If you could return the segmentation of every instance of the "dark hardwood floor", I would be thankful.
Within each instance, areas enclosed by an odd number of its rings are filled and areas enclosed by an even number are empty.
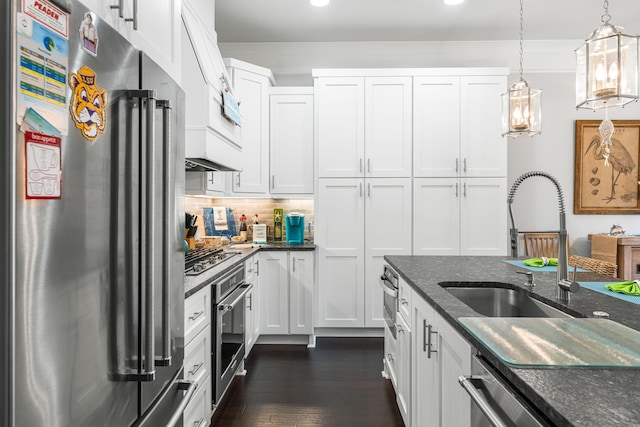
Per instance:
[[[350,426],[385,427],[404,426],[395,401],[395,395],[390,381],[382,378],[383,338],[317,338],[316,349],[308,349],[303,345],[255,345],[245,364],[247,371],[246,377],[236,377],[222,403],[213,416],[212,425],[217,427],[244,426],[258,427],[275,426],[308,427],[331,426],[339,427]]]

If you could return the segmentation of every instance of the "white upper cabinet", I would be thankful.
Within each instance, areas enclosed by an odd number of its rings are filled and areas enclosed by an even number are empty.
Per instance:
[[[411,177],[411,147],[412,135],[411,124],[412,98],[410,77],[323,77],[315,78],[315,89],[317,112],[317,140],[318,174],[320,178],[331,177]]]
[[[270,189],[270,194],[284,195],[313,194],[314,189],[313,122],[313,88],[271,88],[270,101],[270,172],[271,176]]]
[[[461,120],[460,133],[460,149],[463,160],[463,175],[469,177],[498,177],[507,175],[507,139],[501,137],[501,95],[506,92],[506,77],[498,76],[466,76],[461,78],[461,105],[460,114]]]
[[[244,193],[265,194],[269,193],[269,89],[273,83],[273,76],[268,69],[233,59],[224,59],[229,70],[236,99],[240,102],[240,109],[242,117],[241,132],[242,157],[241,162],[241,172],[233,172],[232,190],[236,193]]]
[[[460,81],[458,77],[440,76],[414,78],[414,118],[413,122],[414,132],[413,174],[417,177],[458,177],[460,168],[460,103]]]
[[[315,80],[315,94],[316,106],[318,177],[363,177],[364,147],[364,79],[360,77],[328,77]]]
[[[369,177],[411,177],[412,124],[412,82],[410,77],[366,77],[365,83],[365,174]]]
[[[111,8],[118,5],[118,1],[90,0],[81,0],[89,9],[112,26],[133,44],[137,48],[143,51],[169,74],[177,83],[181,84],[182,65],[181,42],[181,0],[156,0],[152,2],[141,0],[122,0],[123,8],[122,12],[117,8]]]
[[[413,176],[418,177],[502,177],[507,175],[506,161],[507,153],[505,140],[501,136],[500,122],[501,112],[501,94],[506,91],[506,76],[487,75],[489,76],[427,76],[414,78],[414,108],[413,112],[414,142],[414,155]]]

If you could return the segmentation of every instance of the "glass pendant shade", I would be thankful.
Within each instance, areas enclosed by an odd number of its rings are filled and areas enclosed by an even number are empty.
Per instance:
[[[508,91],[502,95],[502,136],[516,137],[523,136],[533,136],[541,133],[541,90],[530,88],[528,83],[523,79],[521,79],[510,86]]]
[[[605,22],[590,35],[583,45],[576,50],[576,108],[595,109],[606,107],[622,106],[632,101],[637,101],[639,96],[638,87],[638,36],[627,35],[622,33],[622,28]]]

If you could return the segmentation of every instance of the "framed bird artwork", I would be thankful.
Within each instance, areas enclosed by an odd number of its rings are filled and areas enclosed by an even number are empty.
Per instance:
[[[574,208],[574,214],[640,214],[640,204],[638,198],[638,191],[640,183],[639,163],[640,157],[640,120],[613,120],[613,133],[609,124],[600,120],[576,120],[575,127],[576,142],[575,147]]]

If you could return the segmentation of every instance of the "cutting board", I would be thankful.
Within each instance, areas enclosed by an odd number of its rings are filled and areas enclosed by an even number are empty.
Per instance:
[[[506,318],[462,317],[458,319],[465,328],[488,347],[494,354],[507,363],[522,367],[541,366],[579,366],[602,367],[640,367],[640,332],[607,319],[585,318],[574,319],[570,318]]]

